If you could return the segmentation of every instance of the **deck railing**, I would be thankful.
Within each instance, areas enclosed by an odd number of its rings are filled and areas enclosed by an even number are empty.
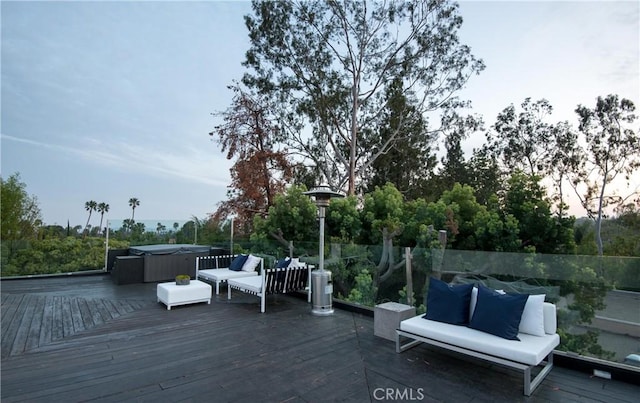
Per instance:
[[[556,304],[558,308],[559,331],[562,341],[559,349],[571,354],[623,365],[636,365],[632,359],[634,354],[640,355],[640,258],[630,257],[559,255],[546,255],[530,253],[512,253],[416,248],[394,248],[386,250],[379,246],[327,243],[324,258],[325,269],[332,271],[333,299],[372,308],[377,304],[393,301],[415,306],[418,313],[425,311],[425,295],[429,278],[436,277],[449,282],[480,282],[490,287],[503,289],[507,291],[547,295],[547,300]],[[104,255],[104,240],[72,240],[57,249],[45,243],[34,248],[34,243],[2,243],[2,278],[19,276],[86,271],[109,271],[109,264]],[[258,253],[265,258],[265,267],[272,267],[276,260],[284,256],[294,256],[318,267],[318,242],[308,242],[285,245],[275,242],[246,242],[235,240],[234,253],[250,252]],[[231,242],[225,240],[211,247],[221,249],[227,248]]]

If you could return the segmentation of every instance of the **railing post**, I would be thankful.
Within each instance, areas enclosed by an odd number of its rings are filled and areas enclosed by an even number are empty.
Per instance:
[[[412,272],[411,251],[409,247],[405,247],[405,258],[406,280],[407,304],[410,306],[414,306],[413,299],[413,289]]]

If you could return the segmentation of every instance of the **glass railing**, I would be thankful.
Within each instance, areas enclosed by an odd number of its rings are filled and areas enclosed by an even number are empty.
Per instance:
[[[333,299],[372,308],[379,303],[397,302],[414,306],[419,314],[426,311],[425,300],[429,277],[436,277],[451,283],[479,283],[491,288],[512,292],[546,295],[545,301],[556,304],[561,345],[557,349],[581,357],[587,357],[637,368],[634,355],[640,355],[640,258],[630,257],[552,255],[414,248],[384,248],[376,246],[328,243],[325,247],[325,269],[332,272]],[[289,248],[275,243],[240,243],[236,245],[239,250],[256,252],[264,251],[275,258],[289,255]],[[314,265],[318,263],[318,243],[298,243],[293,246],[293,255]]]
[[[628,257],[551,255],[414,248],[385,248],[381,246],[342,244],[326,242],[324,253],[324,268],[332,272],[333,299],[373,309],[375,305],[386,302],[397,302],[415,306],[418,313],[425,312],[425,296],[429,278],[434,276],[451,283],[480,283],[495,289],[533,294],[545,294],[547,301],[556,304],[558,315],[558,332],[562,339],[558,349],[575,355],[624,364],[635,365],[632,359],[640,355],[640,257]],[[109,237],[109,254],[105,249],[106,237],[70,237],[53,240],[2,242],[2,277],[72,272],[90,270],[108,270],[108,259],[142,242],[132,240],[125,232]],[[270,240],[254,241],[224,239],[205,243],[216,253],[232,249],[236,253],[253,253],[264,257],[266,267],[272,266],[281,257],[292,256],[318,267],[318,242],[303,242],[284,244]],[[157,231],[155,238],[147,234],[144,244],[170,242],[161,238],[163,232]],[[189,240],[195,234],[187,234]]]

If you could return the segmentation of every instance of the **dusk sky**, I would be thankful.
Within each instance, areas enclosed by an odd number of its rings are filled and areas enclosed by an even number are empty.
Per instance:
[[[117,221],[132,216],[128,201],[132,196],[140,199],[136,220],[185,221],[194,216],[205,218],[226,195],[231,164],[208,134],[218,122],[210,113],[228,108],[232,95],[225,87],[243,75],[242,61],[249,46],[243,16],[251,11],[250,2],[21,2],[1,1],[2,52],[1,58],[1,173],[3,180],[18,171],[30,194],[37,197],[45,224],[84,225],[86,221],[85,201],[107,202],[111,207],[107,217]],[[474,76],[461,96],[473,101],[473,112],[483,116],[487,126],[493,124],[498,113],[511,104],[519,106],[527,96],[535,100],[546,98],[555,109],[550,122],[567,120],[577,127],[575,109],[578,103],[593,108],[597,96],[615,94],[630,99],[640,108],[640,2],[598,2],[500,2],[468,1],[459,3],[464,22],[460,35],[461,42],[470,45],[474,55],[483,59],[488,68],[478,76]],[[482,143],[482,138],[472,138],[464,145],[468,152]],[[571,212],[579,217],[585,213],[575,205]],[[98,225],[99,215],[94,212],[93,225]]]

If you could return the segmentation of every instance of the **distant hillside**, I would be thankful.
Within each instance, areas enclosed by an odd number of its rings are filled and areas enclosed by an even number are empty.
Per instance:
[[[620,243],[631,244],[636,246],[630,248],[636,252],[631,255],[640,256],[640,228],[635,225],[630,225],[618,217],[613,219],[605,219],[602,221],[601,234],[606,255],[608,249],[611,253],[611,248]],[[595,239],[594,233],[595,229],[595,221],[586,217],[577,218],[574,227],[576,233],[582,232],[582,238],[590,241]],[[580,242],[579,238],[577,241]]]

